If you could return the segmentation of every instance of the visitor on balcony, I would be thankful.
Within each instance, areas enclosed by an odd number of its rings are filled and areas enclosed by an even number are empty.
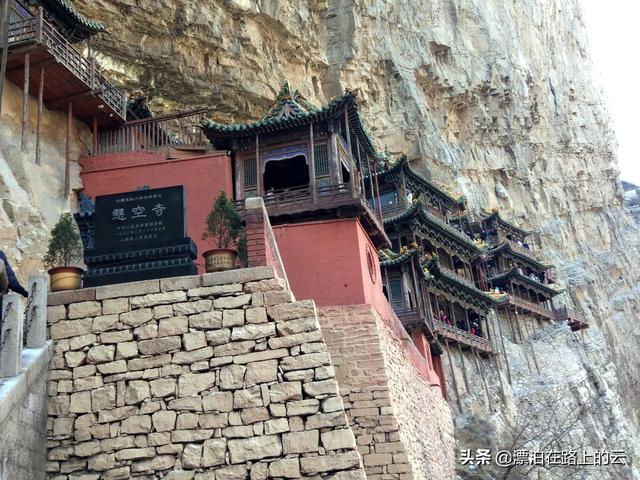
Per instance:
[[[479,323],[477,319],[473,319],[471,325],[471,331],[472,335],[475,335],[481,337],[481,328]]]
[[[439,314],[440,316],[440,321],[446,324],[451,325],[451,322],[443,310],[440,310]]]
[[[522,245],[525,249],[530,250],[530,246],[529,245],[525,240],[522,244]]]

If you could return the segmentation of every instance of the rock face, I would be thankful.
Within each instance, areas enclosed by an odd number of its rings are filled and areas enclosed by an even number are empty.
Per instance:
[[[41,165],[35,165],[35,140],[37,109],[36,98],[30,98],[26,148],[21,151],[22,90],[10,82],[6,82],[3,97],[3,106],[0,118],[0,189],[2,201],[0,207],[0,245],[15,268],[20,279],[25,282],[30,274],[38,273],[42,268],[42,259],[46,251],[49,230],[56,222],[61,212],[69,210],[73,195],[67,200],[64,196],[65,146],[66,132],[66,117],[64,113],[45,109],[43,113],[41,159]],[[72,122],[71,158],[77,160],[91,142],[90,132],[87,126],[79,122]],[[71,162],[71,189],[77,189],[80,185],[77,162]]]

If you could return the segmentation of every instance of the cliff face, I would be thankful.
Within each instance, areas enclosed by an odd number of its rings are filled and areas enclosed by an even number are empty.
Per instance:
[[[573,401],[596,405],[583,430],[596,448],[625,448],[630,456],[639,450],[640,340],[637,332],[640,270],[638,260],[640,234],[623,207],[611,129],[605,107],[591,77],[587,43],[578,0],[530,2],[463,0],[260,0],[209,0],[205,2],[169,0],[76,0],[79,10],[108,24],[112,33],[97,40],[98,60],[106,74],[124,86],[150,95],[155,112],[198,105],[213,105],[220,120],[257,118],[271,103],[283,78],[319,104],[346,89],[359,89],[360,106],[371,132],[391,154],[407,153],[419,169],[431,168],[434,178],[464,192],[473,207],[498,208],[521,225],[537,229],[536,240],[570,291],[559,300],[583,309],[591,325],[582,344],[566,330],[550,327],[536,336],[534,343],[540,350],[541,375],[534,375],[523,366],[513,387],[507,386],[508,406],[497,403],[489,426],[478,427],[469,412],[490,416],[471,395],[457,419],[460,444],[482,446],[481,434],[506,436],[519,399],[579,390]],[[520,347],[508,344],[508,350],[515,365],[525,365]]]

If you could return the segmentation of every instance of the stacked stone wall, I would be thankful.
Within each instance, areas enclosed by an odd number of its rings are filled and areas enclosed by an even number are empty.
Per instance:
[[[365,476],[334,376],[334,370],[318,324],[315,307],[312,301],[295,302],[270,266],[199,276],[140,282],[49,295],[48,330],[56,345],[50,365],[48,416],[48,477],[57,480],[127,479],[218,480],[284,478],[363,480]]]
[[[380,317],[372,307],[367,305],[328,307],[319,309],[321,327],[331,355],[344,404],[369,480],[421,480],[425,479],[442,480],[454,478],[455,459],[452,414],[448,405],[441,395],[439,386],[432,386],[411,361],[415,347],[410,339],[398,325],[389,325],[393,321],[400,323],[396,318],[387,320]]]

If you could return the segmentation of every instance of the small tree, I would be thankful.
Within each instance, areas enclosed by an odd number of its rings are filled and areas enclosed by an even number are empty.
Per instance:
[[[203,240],[213,240],[219,249],[226,249],[235,246],[238,248],[240,258],[244,260],[246,256],[246,236],[240,215],[236,211],[224,191],[222,191],[214,202],[212,209],[207,217],[205,225],[205,231],[202,237]]]
[[[80,235],[73,217],[70,213],[63,213],[52,230],[47,253],[44,258],[44,263],[47,268],[74,266],[80,266],[83,260],[83,250]]]

